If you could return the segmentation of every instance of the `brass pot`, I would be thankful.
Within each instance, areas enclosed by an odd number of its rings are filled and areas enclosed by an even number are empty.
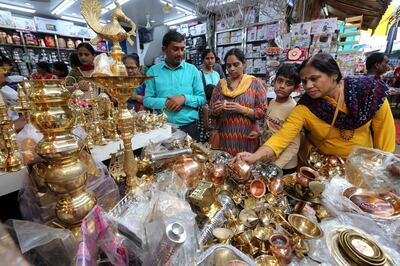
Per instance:
[[[195,186],[198,180],[200,180],[202,175],[202,169],[201,164],[194,160],[193,158],[184,156],[178,159],[176,164],[174,164],[173,169],[177,174],[180,178],[182,178],[187,186],[187,187],[191,188]]]
[[[266,192],[266,186],[263,180],[259,179],[256,179],[252,180],[249,186],[249,190],[251,195],[256,198],[260,198],[264,196]]]
[[[274,196],[278,196],[282,194],[283,194],[284,190],[285,184],[283,180],[283,179],[277,177],[273,177],[268,185],[268,188],[272,195],[273,194]]]

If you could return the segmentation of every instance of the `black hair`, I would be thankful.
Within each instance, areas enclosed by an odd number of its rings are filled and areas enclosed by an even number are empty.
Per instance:
[[[93,47],[90,43],[84,42],[80,43],[77,47],[76,49],[78,52],[81,47],[82,49],[82,47],[87,49],[92,55],[96,55],[96,53]]]
[[[370,71],[375,65],[383,62],[386,55],[387,54],[383,53],[377,52],[379,53],[373,53],[367,57],[366,62],[366,67],[367,71]]]
[[[62,73],[63,74],[57,76],[60,77],[66,77],[68,74],[68,67],[64,62],[58,61],[59,62],[54,62],[52,68],[53,66],[53,70],[56,70],[54,69],[61,71]]]
[[[71,67],[81,67],[82,65],[82,63],[80,61],[77,53],[71,53],[69,57],[69,60]]]
[[[42,61],[42,62],[37,63],[37,68],[40,68],[44,70],[48,73],[51,73],[50,66],[50,64],[46,62]]]
[[[125,55],[122,59],[122,61],[125,65],[127,59],[131,59],[135,61],[137,66],[139,67],[140,65],[139,60],[139,56],[135,56],[134,54],[129,54],[131,55]]]
[[[163,39],[162,44],[164,47],[168,47],[168,45],[172,42],[180,42],[184,41],[184,36],[180,33],[176,31],[170,30],[164,35]]]
[[[8,65],[12,66],[12,62],[9,58],[4,55],[5,54],[0,53],[0,66],[7,65]]]
[[[207,102],[210,101],[214,90],[215,86],[211,84],[208,84],[205,88],[205,94]]]
[[[217,57],[214,51],[210,49],[205,49],[202,53],[202,61],[204,61],[208,54],[211,53],[214,55],[215,59],[217,58]]]
[[[233,48],[227,52],[224,58],[224,62],[226,63],[228,57],[232,55],[236,56],[240,62],[241,61],[244,65],[245,61],[245,56],[242,50],[238,48]]]
[[[295,86],[297,86],[299,85],[301,81],[299,73],[298,66],[295,64],[291,64],[285,63],[287,64],[283,64],[278,70],[276,74],[276,79],[278,76],[282,76],[291,80],[294,82]]]
[[[339,83],[342,78],[342,75],[339,67],[337,63],[331,55],[326,53],[319,53],[315,55],[311,57],[310,57],[303,61],[299,68],[299,72],[308,65],[310,65],[321,72],[322,72],[330,76],[334,75],[338,76],[336,80]]]

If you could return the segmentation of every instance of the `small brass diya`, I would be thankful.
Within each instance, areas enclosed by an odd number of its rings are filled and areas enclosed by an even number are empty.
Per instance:
[[[252,227],[256,225],[259,221],[259,219],[256,212],[254,210],[248,209],[243,209],[239,214],[239,219],[241,223],[248,227]]]
[[[318,239],[322,237],[323,236],[323,232],[319,225],[308,218],[302,215],[298,214],[290,214],[288,218],[288,221],[290,225],[294,228],[294,230],[303,236],[307,239]]]

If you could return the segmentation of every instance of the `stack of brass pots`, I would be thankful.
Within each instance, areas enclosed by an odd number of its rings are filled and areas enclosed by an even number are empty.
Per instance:
[[[369,236],[355,229],[349,228],[338,228],[333,230],[327,238],[328,246],[332,255],[334,256],[335,260],[343,264],[352,265],[380,266],[385,265],[394,265],[392,260]]]
[[[20,170],[21,166],[21,157],[19,152],[17,148],[16,139],[16,133],[13,126],[13,122],[8,116],[8,107],[5,103],[3,98],[0,93],[0,133],[1,131],[0,138],[0,171],[13,172]]]
[[[29,98],[32,105],[31,122],[44,136],[42,140],[36,145],[36,152],[45,162],[41,172],[43,180],[50,190],[59,196],[55,209],[55,213],[62,226],[72,229],[74,233],[78,233],[81,221],[94,206],[97,203],[94,194],[86,190],[87,172],[86,166],[79,158],[79,153],[83,147],[83,143],[71,133],[75,122],[75,115],[69,107],[68,102],[70,98],[70,94],[58,80],[35,80],[29,82],[32,88]]]

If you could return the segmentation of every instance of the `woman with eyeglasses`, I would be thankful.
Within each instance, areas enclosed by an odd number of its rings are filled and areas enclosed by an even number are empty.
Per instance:
[[[214,147],[234,155],[240,152],[255,152],[259,146],[259,139],[249,138],[249,133],[257,127],[256,121],[264,118],[265,113],[267,106],[266,90],[258,79],[250,75],[244,74],[245,66],[245,57],[241,49],[233,48],[226,55],[224,59],[228,73],[228,79],[221,79],[215,88],[212,95],[210,104],[212,117],[216,120],[216,129],[211,135],[210,140]]]
[[[145,85],[143,82],[143,84],[133,90],[131,97],[128,101],[128,109],[130,109],[134,108],[136,112],[144,109],[143,104],[143,100],[145,93]],[[139,58],[138,56],[130,55],[126,55],[122,60],[127,70],[129,76],[143,75],[142,74],[142,69],[139,62]]]

